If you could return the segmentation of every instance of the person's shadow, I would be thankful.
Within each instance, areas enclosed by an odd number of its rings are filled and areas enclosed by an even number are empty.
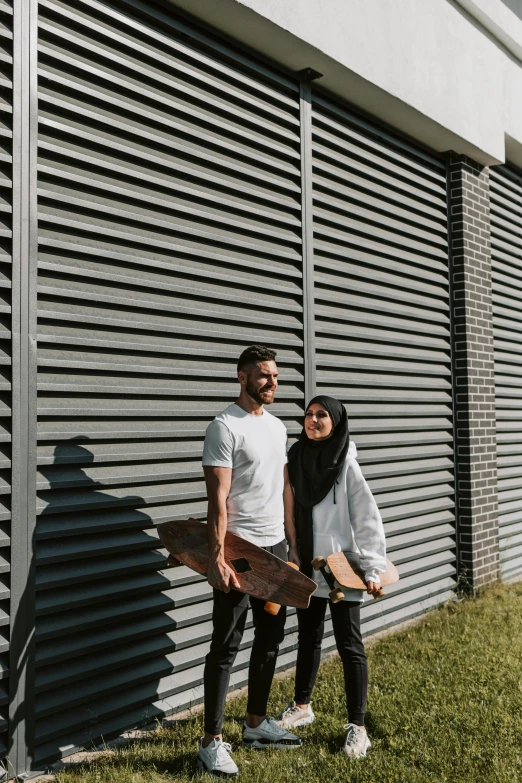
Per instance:
[[[79,435],[55,446],[46,463],[39,470],[37,521],[35,541],[36,571],[35,665],[33,671],[31,644],[25,657],[20,655],[17,677],[26,664],[31,670],[26,702],[11,716],[15,726],[25,712],[28,744],[35,746],[33,768],[41,770],[48,763],[70,753],[122,734],[123,729],[149,722],[171,711],[167,697],[177,689],[176,652],[179,645],[176,637],[175,586],[202,579],[185,568],[169,569],[149,511],[155,501],[128,491],[136,476],[135,463],[111,465],[103,448],[89,442],[89,437]]]

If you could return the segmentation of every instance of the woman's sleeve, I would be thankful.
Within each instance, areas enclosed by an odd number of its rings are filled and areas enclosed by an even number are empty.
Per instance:
[[[355,459],[349,457],[348,469],[346,474],[348,499],[350,519],[355,541],[360,553],[361,568],[364,572],[366,581],[379,581],[379,573],[383,573],[386,569],[386,545],[383,525],[379,510],[359,465]]]

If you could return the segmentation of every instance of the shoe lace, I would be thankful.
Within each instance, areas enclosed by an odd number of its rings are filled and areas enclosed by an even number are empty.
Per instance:
[[[276,734],[281,735],[286,733],[285,729],[284,729],[278,725],[274,717],[268,717],[267,716],[266,721],[271,731],[272,731]]]
[[[285,709],[283,713],[283,717],[285,717],[301,711],[301,710],[295,703],[291,702],[286,709]]]
[[[357,743],[362,736],[364,732],[362,728],[352,723],[349,723],[344,726],[344,730],[348,730],[347,731],[346,743]]]
[[[226,763],[229,759],[229,754],[231,750],[231,744],[226,742],[222,742],[217,746],[216,760],[216,764],[220,765],[221,764]]]

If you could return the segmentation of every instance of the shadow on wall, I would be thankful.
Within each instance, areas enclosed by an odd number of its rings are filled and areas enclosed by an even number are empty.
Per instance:
[[[45,761],[54,760],[80,747],[120,734],[123,727],[135,725],[160,715],[160,679],[172,673],[172,662],[168,656],[176,647],[170,634],[176,623],[167,613],[175,605],[166,592],[172,584],[162,570],[166,568],[166,560],[159,550],[158,538],[149,531],[155,526],[149,514],[142,510],[146,503],[142,496],[129,494],[117,485],[125,482],[125,467],[99,463],[105,480],[97,480],[96,453],[87,448],[88,437],[79,435],[55,446],[51,463],[40,467],[39,474],[36,540],[31,543],[36,553],[36,663],[24,705],[20,705],[13,719],[13,727],[25,720],[30,746],[33,733],[36,748],[34,769],[43,769]],[[25,595],[24,604],[30,613],[33,595]],[[15,674],[19,678],[28,658],[22,659]]]
[[[522,20],[522,4],[521,0],[501,0],[501,2],[511,10],[518,18]]]

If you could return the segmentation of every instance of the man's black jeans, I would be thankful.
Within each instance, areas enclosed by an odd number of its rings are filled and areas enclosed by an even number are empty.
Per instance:
[[[330,602],[331,615],[336,645],[343,664],[348,716],[349,722],[364,726],[368,683],[367,661],[360,629],[360,603],[342,601],[335,604]],[[308,609],[297,610],[299,633],[295,688],[295,703],[300,704],[309,704],[321,658],[321,647],[324,631],[324,622],[328,599],[312,597]]]
[[[286,610],[283,606],[275,617],[264,610],[265,601],[249,597],[234,590],[227,593],[214,589],[213,630],[210,650],[206,658],[204,674],[205,732],[214,735],[221,734],[225,702],[232,667],[239,650],[245,626],[249,602],[252,608],[254,628],[254,638],[249,665],[247,713],[260,716],[265,716],[280,643],[284,637]],[[286,561],[287,557],[287,546],[285,540],[274,546],[263,548]]]

